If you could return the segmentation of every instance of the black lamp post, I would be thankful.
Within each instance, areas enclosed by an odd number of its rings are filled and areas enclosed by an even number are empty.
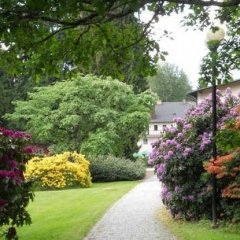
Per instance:
[[[224,31],[222,28],[216,27],[215,28],[210,30],[207,34],[207,37],[206,42],[208,47],[211,52],[212,68],[212,77],[211,81],[212,87],[212,160],[215,161],[217,157],[216,135],[217,131],[217,109],[216,88],[216,80],[218,75],[217,66],[217,49],[220,43],[224,38]],[[217,228],[217,203],[216,205],[217,185],[216,178],[215,174],[212,174],[211,178],[212,188],[212,214],[213,228]]]

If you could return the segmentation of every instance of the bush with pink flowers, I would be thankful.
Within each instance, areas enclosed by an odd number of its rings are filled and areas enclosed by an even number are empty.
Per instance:
[[[163,202],[168,207],[175,218],[182,217],[186,219],[198,219],[202,216],[211,217],[211,192],[209,186],[209,178],[204,170],[203,163],[211,158],[211,144],[212,140],[211,124],[212,120],[211,115],[211,96],[210,96],[188,112],[185,119],[176,118],[174,127],[168,128],[159,141],[153,146],[153,150],[148,163],[154,165],[159,179],[163,183],[162,194]],[[227,90],[224,99],[219,90],[217,93],[217,104],[218,128],[222,128],[228,119],[237,115],[234,109],[239,103],[239,99],[233,96],[229,90]]]
[[[28,205],[29,201],[33,199],[33,193],[31,190],[31,183],[26,181],[25,180],[24,175],[25,165],[30,157],[32,152],[32,147],[28,146],[30,139],[30,135],[26,133],[20,132],[15,132],[11,130],[0,128],[0,229],[3,229],[3,226],[7,226],[9,227],[5,234],[5,239],[17,239],[17,236],[15,226],[20,226],[31,223],[31,218],[26,210],[26,206]]]

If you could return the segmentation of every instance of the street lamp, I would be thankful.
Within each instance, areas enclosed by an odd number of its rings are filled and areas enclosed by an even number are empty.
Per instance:
[[[212,88],[212,157],[213,161],[215,161],[217,157],[216,137],[217,127],[217,115],[216,94],[216,79],[218,75],[217,66],[217,49],[220,43],[224,38],[225,34],[223,29],[219,27],[215,27],[211,29],[210,29],[206,37],[206,43],[208,47],[211,52],[210,54],[212,62],[212,76],[211,80]],[[216,197],[216,193],[217,187],[216,178],[215,174],[212,174],[211,178],[212,184],[212,212],[213,228],[217,228],[217,214]]]

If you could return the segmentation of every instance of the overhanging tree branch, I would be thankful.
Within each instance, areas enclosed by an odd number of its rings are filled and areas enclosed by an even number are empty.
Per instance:
[[[80,39],[84,36],[82,35],[86,34],[88,31],[89,33],[90,27],[89,25],[85,30],[80,33],[76,41],[75,40],[75,45],[78,45],[80,41]]]
[[[67,26],[69,27],[64,27],[52,32],[52,33],[47,36],[41,40],[36,43],[42,43],[46,41],[58,33],[59,33],[68,29],[75,28],[72,26]]]
[[[29,21],[41,21],[64,26],[72,26],[89,25],[103,22],[104,21],[111,21],[115,19],[118,19],[127,15],[135,12],[141,9],[144,5],[154,3],[160,4],[171,3],[190,5],[208,6],[229,7],[237,6],[240,4],[239,0],[218,1],[216,0],[170,0],[146,0],[138,1],[138,5],[137,9],[130,6],[132,1],[126,1],[118,3],[116,0],[114,4],[109,4],[109,5],[104,14],[100,14],[96,9],[87,9],[83,7],[79,8],[79,12],[82,13],[80,18],[69,20],[64,19],[60,18],[55,18],[46,14],[46,11],[35,11],[31,12],[26,9],[21,9],[20,7],[9,10],[4,11],[4,9],[0,10],[0,15],[5,16],[17,18],[16,21],[28,20]],[[123,7],[127,10],[122,11]],[[88,4],[90,5],[90,1]]]
[[[225,7],[229,7],[238,6],[240,4],[239,1],[240,0],[231,0],[225,1],[219,2],[221,1],[205,0],[207,1],[203,0],[164,0],[164,2],[168,2],[180,4],[194,5],[194,4],[202,6],[212,6]]]
[[[155,11],[154,15],[152,17],[149,22],[145,25],[143,30],[142,33],[138,39],[130,44],[120,49],[122,50],[126,49],[138,44],[144,37],[146,37],[150,31],[148,30],[151,24],[156,18],[159,15],[163,8],[163,4],[162,4],[160,5],[159,5]]]

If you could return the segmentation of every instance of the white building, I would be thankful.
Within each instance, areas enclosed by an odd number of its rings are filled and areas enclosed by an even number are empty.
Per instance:
[[[192,102],[164,102],[158,101],[152,114],[148,130],[145,137],[144,138],[139,140],[138,145],[140,148],[139,152],[151,152],[152,148],[151,144],[159,138],[161,133],[163,132],[165,127],[172,126],[174,125],[173,119],[177,117],[181,117],[184,118],[186,113],[190,107],[191,107],[196,104]]]
[[[218,89],[222,92],[224,92],[227,88],[231,88],[231,90],[234,96],[238,96],[240,92],[240,79],[224,84],[218,85],[217,88]],[[212,88],[210,87],[205,88],[199,89],[189,93],[188,95],[189,95],[195,98],[197,103],[201,102],[203,100],[210,94],[211,94]]]
[[[138,144],[140,148],[139,152],[151,152],[152,146],[151,144],[159,138],[161,132],[163,132],[165,127],[173,125],[173,119],[176,117],[180,117],[184,118],[187,110],[192,106],[196,104],[193,102],[164,102],[158,101],[156,105],[149,124],[149,129],[144,138],[139,140]],[[211,93],[212,89],[211,87],[207,87],[193,91],[188,94],[197,104],[198,103],[205,99]],[[231,88],[231,90],[234,96],[239,96],[240,92],[240,79],[224,84],[216,86],[220,91],[224,92],[227,88]]]

